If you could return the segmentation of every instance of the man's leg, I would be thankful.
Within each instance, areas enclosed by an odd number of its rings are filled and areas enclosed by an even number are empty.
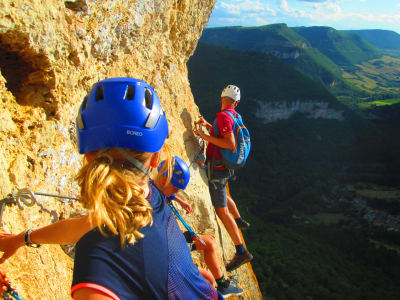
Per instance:
[[[251,226],[250,225],[248,222],[241,218],[241,217],[235,202],[234,201],[231,196],[228,183],[226,183],[227,195],[227,201],[228,209],[230,213],[233,217],[239,229],[247,229]]]
[[[228,208],[227,185],[223,182],[229,178],[229,171],[221,171],[213,170],[213,177],[221,182],[215,181],[209,182],[209,190],[212,203],[216,211],[217,215],[223,223],[235,246],[242,244],[241,238],[240,236],[238,227],[233,217],[229,212]]]
[[[243,244],[240,236],[238,227],[233,217],[229,212],[228,207],[215,207],[216,212],[218,216],[224,225],[233,242],[236,246]]]
[[[226,269],[228,272],[232,271],[241,266],[241,265],[250,261],[254,258],[250,253],[244,246],[240,237],[238,226],[232,216],[229,212],[227,207],[215,207],[217,214],[221,220],[231,237],[235,245],[236,253],[233,259],[226,265]]]
[[[228,208],[229,212],[230,212],[234,219],[236,219],[240,218],[240,215],[236,205],[232,198],[229,196],[227,196],[227,200]]]
[[[229,178],[229,172],[226,171],[218,172],[214,170],[213,172],[212,179],[209,183],[209,190],[211,199],[214,207],[218,216],[224,225],[234,244],[236,249],[236,253],[234,257],[230,263],[226,267],[227,271],[231,271],[237,268],[243,264],[252,260],[253,256],[245,248],[240,235],[238,227],[234,219],[230,213],[229,213],[227,201],[227,192],[226,185],[224,181]]]

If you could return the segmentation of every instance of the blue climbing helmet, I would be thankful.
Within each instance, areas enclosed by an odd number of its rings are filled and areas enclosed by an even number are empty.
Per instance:
[[[174,156],[174,160],[172,164],[172,170],[171,182],[173,186],[179,189],[184,190],[188,184],[190,180],[190,171],[188,166],[185,161],[183,161],[180,157],[176,156]],[[163,167],[165,161],[163,161],[159,164],[158,171],[160,171]],[[166,172],[162,175],[167,176],[168,172]]]
[[[168,124],[166,116],[159,99],[153,88],[148,84],[142,80],[131,78],[111,78],[100,81],[94,84],[90,92],[84,99],[80,107],[76,121],[77,127],[77,131],[78,149],[81,154],[101,149],[115,147],[126,148],[143,152],[155,153],[161,149],[165,140],[168,136]]]

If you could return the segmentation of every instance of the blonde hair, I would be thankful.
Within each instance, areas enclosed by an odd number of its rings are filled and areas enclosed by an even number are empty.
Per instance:
[[[90,221],[99,228],[99,230],[103,235],[107,235],[106,228],[111,234],[119,235],[121,246],[124,246],[126,241],[132,244],[145,236],[138,230],[152,223],[152,207],[146,198],[145,191],[140,185],[140,181],[147,183],[148,179],[146,175],[131,164],[114,148],[97,151],[88,154],[83,164],[76,177],[76,179],[81,189],[81,202],[85,208],[91,210]],[[125,149],[134,158],[143,163],[151,158],[152,153],[134,151]],[[164,146],[163,149],[167,156],[166,160],[170,163],[171,157],[168,148]]]

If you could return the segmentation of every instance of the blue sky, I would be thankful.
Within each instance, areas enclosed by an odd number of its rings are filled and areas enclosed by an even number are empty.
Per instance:
[[[400,0],[217,0],[216,4],[209,21],[208,27],[231,26],[258,26],[276,23],[286,23],[289,27],[298,26],[329,26],[339,30],[348,29],[382,29],[393,30],[400,34]]]

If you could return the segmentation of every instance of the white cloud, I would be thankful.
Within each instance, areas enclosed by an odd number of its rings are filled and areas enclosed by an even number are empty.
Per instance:
[[[217,3],[215,10],[219,10],[219,13],[224,15],[229,18],[229,16],[240,16],[238,15],[246,16],[250,14],[265,15],[272,15],[272,16],[276,15],[276,11],[273,9],[271,9],[269,5],[259,0],[223,0]]]
[[[290,15],[297,16],[299,12],[298,10],[294,9],[289,7],[287,0],[280,0],[280,9],[281,13],[286,13]]]
[[[393,12],[370,12],[366,13],[347,11],[342,10],[339,4],[333,2],[329,2],[324,4],[314,4],[314,10],[307,12],[305,16],[306,17],[312,20],[319,20],[324,22],[333,21],[344,21],[350,23],[358,21],[371,22],[378,22],[396,24],[400,24],[400,14]]]
[[[400,17],[400,1],[398,0],[391,3],[392,7],[385,12],[382,10],[372,10],[366,13],[367,0],[259,0],[218,0],[210,20],[210,26],[229,26],[234,25],[251,26],[255,26],[276,23],[286,23],[290,26],[306,26],[321,25],[330,26],[335,28],[370,27],[386,29],[389,28],[399,31]],[[362,3],[364,10],[359,10],[355,2]]]
[[[221,5],[221,8],[225,9],[225,10],[228,14],[235,15],[240,15],[241,11],[240,9],[240,5],[227,3],[223,2],[219,5]]]
[[[298,0],[296,1],[305,2],[315,2],[313,3],[318,2],[325,2],[328,0]],[[362,0],[360,1],[364,1],[366,0]]]
[[[288,11],[289,9],[287,2],[287,0],[281,0],[280,10],[281,9],[285,11]]]
[[[229,1],[220,1],[219,5],[217,5],[217,8],[220,7],[236,12],[234,13],[241,12],[250,12],[248,11],[260,12],[262,13],[263,11],[270,10],[269,6],[267,4],[263,4],[262,1],[257,0],[231,1],[233,0]]]
[[[400,22],[400,15],[397,13],[373,13],[363,14],[355,13],[351,13],[346,16],[346,17],[353,18],[358,18],[365,21],[372,22],[378,22],[394,24],[398,25]]]
[[[327,1],[326,3],[316,3],[312,4],[313,8],[313,10],[308,11],[305,15],[305,17],[307,17],[313,20],[327,20],[325,19],[333,20],[343,19],[344,15],[340,6],[336,3],[331,1]]]

